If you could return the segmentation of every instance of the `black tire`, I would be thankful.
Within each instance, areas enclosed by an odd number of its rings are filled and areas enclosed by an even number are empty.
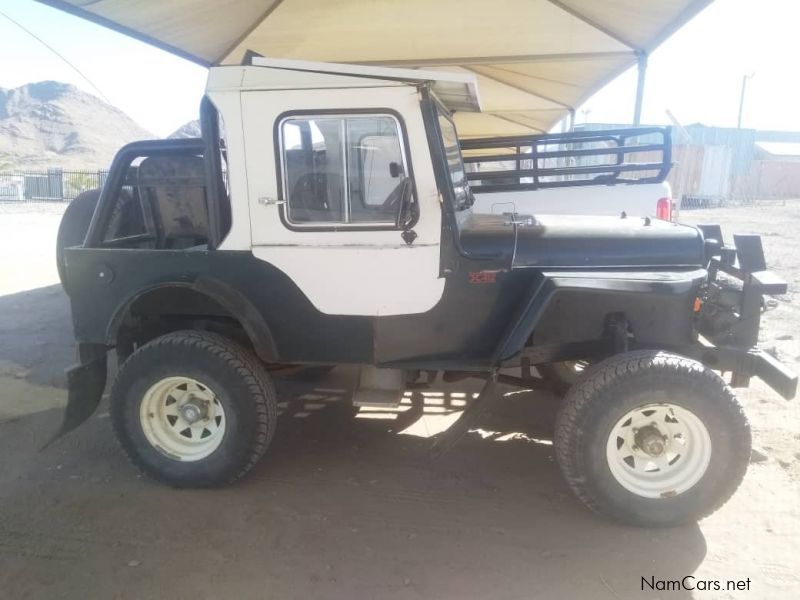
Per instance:
[[[81,193],[69,203],[63,215],[57,232],[56,249],[56,259],[59,278],[63,287],[68,291],[68,286],[66,281],[64,249],[70,247],[82,245],[99,199],[100,189],[93,189]]]
[[[728,385],[715,373],[696,361],[665,352],[639,351],[615,356],[591,367],[568,393],[556,420],[555,443],[556,458],[569,485],[580,500],[595,512],[626,523],[648,526],[669,526],[693,522],[716,511],[733,495],[744,477],[749,461],[751,442],[750,427],[744,411]],[[710,460],[698,481],[681,493],[662,493],[661,497],[649,498],[629,491],[613,475],[606,452],[606,446],[613,429],[627,413],[640,406],[668,402],[692,413],[707,430],[710,440]]]
[[[110,393],[112,424],[121,445],[135,466],[154,480],[178,487],[207,487],[231,483],[245,475],[264,454],[274,435],[277,418],[276,394],[269,375],[253,355],[241,345],[215,333],[200,331],[178,331],[158,338],[139,348],[121,366]],[[224,428],[219,446],[208,456],[192,461],[183,461],[156,447],[147,439],[140,417],[140,408],[148,390],[158,382],[175,376],[188,377],[203,383],[216,395],[215,401],[224,409]]]

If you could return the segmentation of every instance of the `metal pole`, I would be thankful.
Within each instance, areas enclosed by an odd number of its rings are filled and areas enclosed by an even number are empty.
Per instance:
[[[741,129],[742,118],[743,114],[743,109],[745,97],[747,82],[751,76],[745,74],[742,78],[742,82],[738,115],[737,124],[737,129]]]
[[[645,84],[646,79],[647,61],[647,54],[644,52],[638,52],[637,55],[638,77],[633,122],[633,127],[638,127],[641,122],[641,117]]]

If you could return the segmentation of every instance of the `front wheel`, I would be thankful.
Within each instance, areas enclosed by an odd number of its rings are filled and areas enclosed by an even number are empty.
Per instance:
[[[277,417],[277,404],[273,386],[264,368],[250,352],[238,344],[217,334],[201,331],[178,331],[158,338],[142,346],[122,364],[110,393],[112,423],[119,441],[133,463],[151,478],[177,487],[208,487],[232,482],[246,474],[265,452],[274,434]]]
[[[568,393],[557,419],[555,439],[556,457],[568,483],[579,498],[594,511],[628,523],[653,526],[675,525],[695,521],[714,512],[726,502],[741,483],[749,461],[751,439],[749,424],[741,406],[726,383],[715,373],[696,361],[663,352],[641,351],[615,356],[591,367]]]

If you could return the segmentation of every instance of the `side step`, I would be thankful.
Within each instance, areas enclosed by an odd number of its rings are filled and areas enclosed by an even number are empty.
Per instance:
[[[357,383],[353,397],[353,405],[359,407],[397,408],[402,400],[405,389],[405,376],[403,370],[391,369],[381,369],[371,366],[365,366],[360,369]]]

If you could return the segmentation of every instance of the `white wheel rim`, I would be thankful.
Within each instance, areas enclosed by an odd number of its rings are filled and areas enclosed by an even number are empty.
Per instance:
[[[219,446],[224,436],[226,422],[223,407],[216,395],[208,386],[189,377],[176,376],[162,379],[149,388],[143,397],[140,406],[140,421],[143,432],[149,443],[163,454],[175,460],[189,462],[201,460],[214,452]]]
[[[617,421],[608,437],[606,451],[607,461],[611,472],[617,482],[630,492],[645,498],[665,498],[682,494],[694,486],[704,475],[711,459],[711,441],[707,428],[695,414],[685,408],[672,404],[649,404],[630,411]]]

